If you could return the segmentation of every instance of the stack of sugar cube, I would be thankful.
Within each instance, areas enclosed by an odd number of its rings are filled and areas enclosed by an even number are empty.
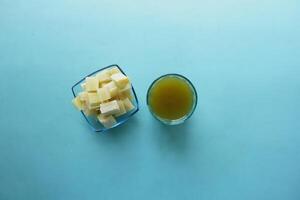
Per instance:
[[[123,74],[117,67],[112,67],[98,72],[95,76],[86,77],[85,82],[81,84],[83,91],[79,93],[72,101],[75,106],[78,110],[82,111],[88,116],[96,116],[99,121],[104,127],[109,128],[116,124],[116,118],[125,114],[135,108],[131,100],[133,99],[132,92],[132,87],[128,77]]]

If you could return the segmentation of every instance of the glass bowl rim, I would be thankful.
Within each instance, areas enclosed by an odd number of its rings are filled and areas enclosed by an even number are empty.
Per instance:
[[[105,132],[111,129],[123,124],[130,118],[139,111],[139,102],[136,93],[132,84],[131,83],[132,87],[131,90],[132,90],[136,104],[136,106],[135,110],[129,113],[128,114],[123,120],[119,121],[113,126],[109,128],[106,128],[104,127],[100,129],[95,128],[91,123],[88,118],[89,117],[85,115],[83,111],[80,111],[83,116],[93,131],[98,132]],[[93,75],[101,71],[109,68],[116,67],[126,76],[127,76],[125,72],[123,71],[121,67],[120,68],[117,64],[113,64],[99,69],[85,76],[77,82],[71,87],[72,93],[75,99],[76,95],[74,89],[77,86],[85,80],[85,78]]]

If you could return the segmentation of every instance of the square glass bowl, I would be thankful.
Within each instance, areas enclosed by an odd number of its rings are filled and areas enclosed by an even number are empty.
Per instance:
[[[135,108],[129,112],[116,118],[117,123],[113,126],[109,128],[105,128],[98,120],[96,116],[89,116],[85,115],[83,111],[81,111],[82,114],[85,119],[92,129],[96,132],[103,132],[116,127],[124,123],[131,117],[136,113],[139,111],[139,105],[137,96],[132,84],[131,83],[132,88],[131,91],[133,95],[133,99],[131,100]],[[126,75],[124,72],[118,65],[114,64],[100,69],[84,77],[72,86],[72,91],[74,98],[75,98],[78,93],[82,91],[81,82],[82,84],[85,80],[85,78],[96,74],[101,71],[107,69],[114,67],[116,67],[125,75]]]

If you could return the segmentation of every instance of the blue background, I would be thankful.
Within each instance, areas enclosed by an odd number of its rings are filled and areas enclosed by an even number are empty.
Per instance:
[[[37,199],[73,199],[133,199],[210,200],[221,199],[254,200],[300,200],[300,194],[300,37],[300,2],[296,0],[276,0],[144,1],[103,1],[55,0],[51,1],[25,0],[0,0],[0,109],[0,159],[0,200]],[[131,78],[141,103],[141,111],[126,124],[106,134],[97,134],[91,131],[82,116],[71,105],[71,86],[85,75],[100,68],[114,63],[119,64]],[[148,111],[145,101],[147,88],[154,79],[165,73],[179,73],[188,77],[196,86],[199,96],[199,104],[192,118],[183,126],[165,127],[154,120]]]

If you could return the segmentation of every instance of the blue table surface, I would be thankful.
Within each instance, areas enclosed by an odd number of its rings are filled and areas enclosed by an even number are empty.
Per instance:
[[[0,110],[0,159],[0,200],[53,200],[111,199],[146,200],[158,199],[169,200],[219,200],[300,200],[300,8],[300,2],[296,0],[278,0],[146,1],[129,0],[119,1],[102,0],[70,1],[0,0]],[[139,99],[141,109],[128,123],[105,134],[97,134],[90,129],[81,115],[71,104],[71,86],[85,75],[102,67],[115,63],[121,66],[131,78]],[[194,83],[199,95],[198,106],[193,116],[182,126],[164,127],[151,116],[145,102],[147,88],[156,77],[167,73],[178,73],[187,77]]]

